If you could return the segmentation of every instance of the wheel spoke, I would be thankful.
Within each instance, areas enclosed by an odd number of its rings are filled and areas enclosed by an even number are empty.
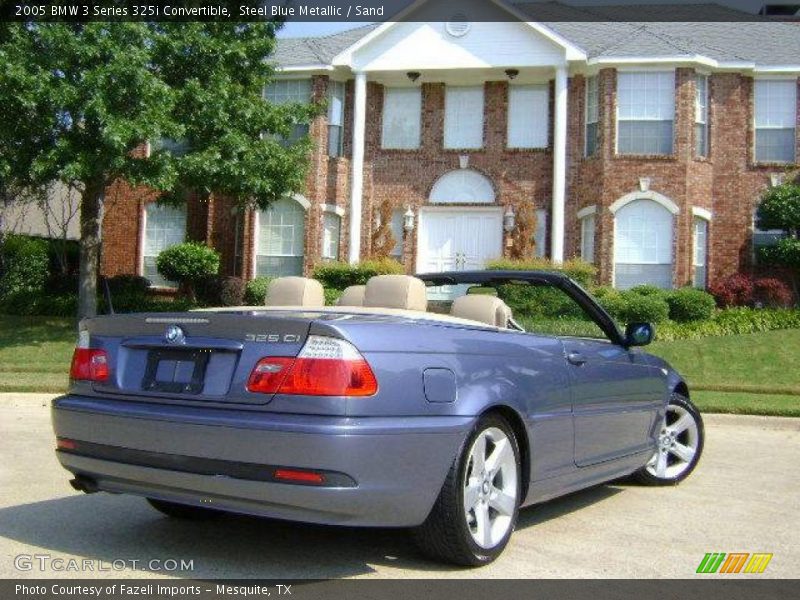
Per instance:
[[[494,488],[494,492],[489,501],[489,505],[496,510],[502,515],[511,516],[513,513],[515,506],[515,498],[501,490]]]
[[[465,512],[469,512],[478,502],[480,490],[480,484],[478,478],[470,478],[468,485],[464,488],[464,504]]]
[[[688,413],[684,413],[675,423],[668,427],[668,430],[673,432],[679,434],[685,431],[691,427],[694,423],[694,419]]]
[[[485,468],[486,454],[486,435],[480,435],[476,440],[472,452],[473,474],[477,475],[483,472]]]
[[[695,453],[694,449],[678,442],[675,442],[670,449],[669,452],[683,461],[687,463],[691,462],[694,457]]]
[[[489,516],[488,504],[480,503],[475,507],[476,527],[476,536],[480,543],[485,547],[491,547],[491,524]]]
[[[486,460],[486,469],[491,472],[493,472],[506,462],[511,452],[510,445],[508,439],[504,438],[496,442],[491,454]]]
[[[667,452],[663,451],[659,451],[657,457],[655,469],[657,476],[662,478],[666,476],[667,462]]]

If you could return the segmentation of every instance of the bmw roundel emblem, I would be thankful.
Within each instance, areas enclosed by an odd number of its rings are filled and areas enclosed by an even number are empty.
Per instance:
[[[165,338],[167,342],[173,344],[177,344],[182,343],[185,339],[185,335],[182,329],[178,326],[173,324],[168,326],[165,333]]]

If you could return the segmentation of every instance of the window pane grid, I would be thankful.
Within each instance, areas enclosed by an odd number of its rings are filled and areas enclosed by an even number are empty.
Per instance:
[[[421,124],[421,88],[385,88],[382,122],[382,147],[388,149],[415,149],[420,146]]]
[[[155,202],[147,204],[145,210],[146,218],[145,235],[143,251],[143,276],[150,280],[151,284],[155,286],[175,287],[177,283],[166,280],[158,273],[156,265],[157,256],[164,250],[170,247],[184,242],[186,227],[186,206],[177,207]]]
[[[444,143],[445,148],[462,149],[479,148],[483,147],[483,123],[484,101],[483,86],[479,87],[447,87],[445,97],[445,120]]]
[[[270,83],[266,86],[265,93],[265,98],[270,102],[274,104],[301,103],[306,103],[310,101],[311,95],[311,79],[292,79],[290,80],[277,80]]]
[[[703,75],[698,75],[695,79],[696,86],[695,103],[695,147],[696,155],[700,157],[705,157],[708,153],[708,77]]]
[[[259,212],[259,230],[257,238],[257,246],[256,269],[257,275],[274,276],[297,275],[302,274],[304,242],[304,221],[305,213],[299,204],[293,200],[286,199],[275,202],[269,209]]]
[[[328,152],[329,156],[342,156],[343,152],[343,137],[342,133],[344,117],[344,108],[345,88],[343,82],[331,81],[329,85],[328,126]]]
[[[622,73],[618,74],[618,154],[644,154],[667,155],[672,153],[673,139],[674,101],[674,72],[642,72]]]
[[[328,260],[338,260],[339,256],[340,231],[341,219],[336,213],[326,212],[323,215],[323,235],[322,258]]]
[[[597,146],[598,125],[599,117],[599,101],[598,78],[595,76],[587,78],[586,95],[585,134],[586,136],[586,156],[591,156],[596,152]]]
[[[509,87],[507,135],[509,148],[546,148],[548,144],[549,102],[549,88],[545,85],[515,85]]]
[[[592,214],[585,217],[581,220],[581,258],[587,262],[594,262],[594,248],[595,226],[595,215]]]
[[[794,162],[795,158],[797,103],[797,85],[795,80],[756,80],[754,96],[755,110],[755,160],[761,162]]]

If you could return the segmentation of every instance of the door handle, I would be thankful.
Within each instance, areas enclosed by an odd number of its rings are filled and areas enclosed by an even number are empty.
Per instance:
[[[577,366],[581,366],[586,363],[586,358],[581,353],[577,352],[569,352],[567,355],[568,362],[572,364]]]

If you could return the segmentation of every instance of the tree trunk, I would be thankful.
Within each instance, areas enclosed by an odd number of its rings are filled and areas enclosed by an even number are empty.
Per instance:
[[[79,318],[87,318],[97,316],[97,289],[98,271],[101,241],[101,213],[103,194],[103,185],[99,185],[86,185],[81,200],[80,223],[80,252],[79,291],[78,314]]]

